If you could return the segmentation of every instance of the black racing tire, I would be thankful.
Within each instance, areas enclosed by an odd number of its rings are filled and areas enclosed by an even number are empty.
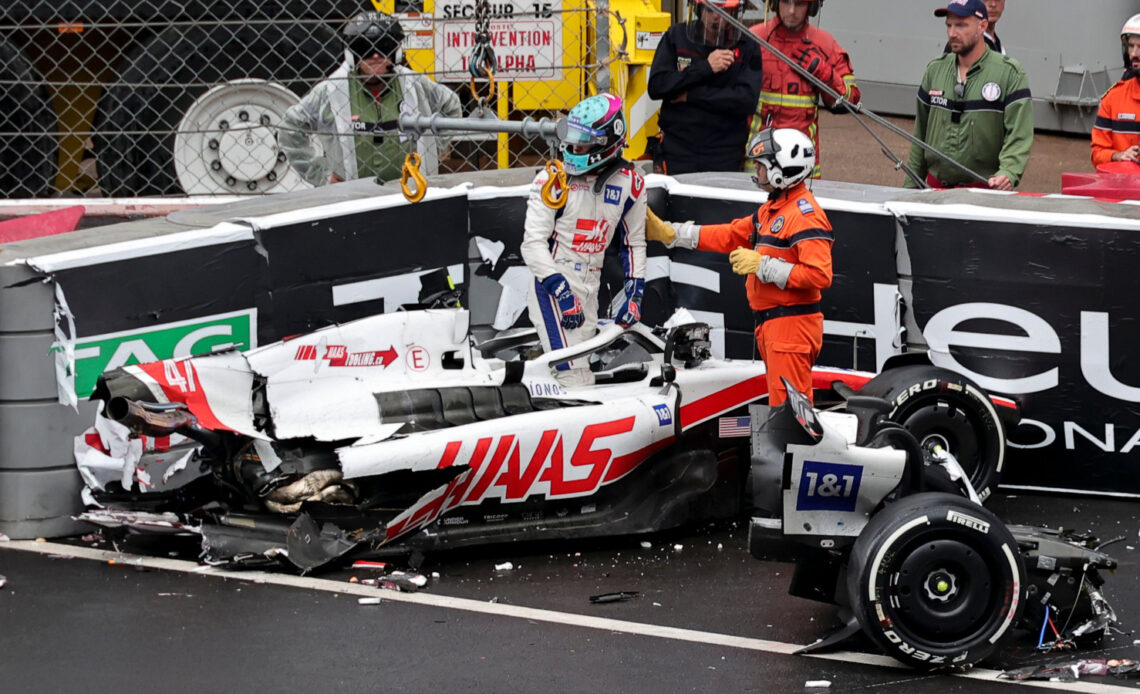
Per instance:
[[[846,580],[851,607],[865,633],[889,655],[914,668],[932,670],[973,665],[990,655],[1017,624],[1025,604],[1022,593],[1025,571],[1016,540],[1002,522],[988,510],[958,495],[920,492],[888,505],[872,517],[852,548]]]
[[[54,184],[58,168],[57,118],[49,91],[42,76],[17,46],[0,37],[0,81],[5,83],[0,92],[0,132],[18,134],[0,136],[0,197],[17,198],[51,197],[54,193]]]
[[[911,365],[889,370],[875,377],[859,390],[859,394],[880,397],[892,403],[889,419],[900,424],[913,434],[923,446],[932,441],[941,442],[956,458],[967,474],[980,499],[984,502],[997,487],[1007,451],[1005,429],[996,409],[985,392],[970,379],[947,369],[926,365]]]
[[[253,22],[241,25],[168,27],[136,47],[117,68],[115,81],[107,84],[98,103],[94,139],[99,166],[99,183],[105,196],[177,195],[184,192],[178,182],[173,158],[174,134],[183,115],[196,98],[211,87],[238,78],[259,78],[279,82],[300,96],[335,69],[343,59],[341,39],[330,27],[305,23],[265,24]]]

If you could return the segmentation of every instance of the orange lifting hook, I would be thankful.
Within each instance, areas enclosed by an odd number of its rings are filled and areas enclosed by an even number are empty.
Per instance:
[[[549,179],[541,186],[541,194],[543,202],[552,209],[560,209],[564,207],[567,201],[568,193],[567,177],[562,162],[556,159],[546,161],[545,168]],[[556,184],[558,188],[556,193],[555,189]]]
[[[469,87],[472,97],[479,105],[484,106],[494,99],[495,95],[496,85],[493,70],[488,67],[485,72],[488,82],[488,93],[486,97],[479,97],[478,88],[476,84],[476,78],[474,75],[470,78]]]
[[[419,170],[421,163],[421,156],[416,152],[412,152],[406,155],[402,168],[402,172],[400,181],[402,192],[407,200],[414,203],[423,199],[427,191],[427,181]],[[413,180],[415,185],[415,191],[409,190],[408,183],[409,177]]]

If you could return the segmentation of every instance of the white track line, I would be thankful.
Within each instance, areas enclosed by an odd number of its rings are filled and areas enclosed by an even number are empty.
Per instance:
[[[227,571],[184,560],[136,555],[58,543],[29,541],[0,542],[0,548],[117,563],[154,569],[367,597],[380,597],[387,602],[399,602],[580,627],[785,655],[790,655],[802,647],[796,644],[605,618],[425,593],[404,593],[343,581],[256,571]],[[999,671],[977,668],[951,676],[998,683],[1077,692],[1116,694],[1125,688],[1134,692],[1135,688],[1084,681],[1068,683],[1040,681],[1017,681],[997,679]],[[814,658],[881,667],[910,669],[888,656],[848,652],[808,655]]]

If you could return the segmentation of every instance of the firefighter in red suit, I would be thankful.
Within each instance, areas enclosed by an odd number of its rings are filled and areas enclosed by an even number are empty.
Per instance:
[[[812,368],[822,346],[823,318],[820,307],[821,291],[832,285],[832,226],[805,183],[815,164],[814,145],[806,135],[795,129],[764,129],[753,138],[746,156],[756,162],[756,183],[770,194],[767,201],[752,215],[728,223],[698,226],[692,222],[666,223],[651,215],[647,220],[647,238],[673,247],[727,253],[734,272],[746,276],[746,293],[756,321],[755,335],[760,355],[766,365],[770,406],[780,405],[787,398],[781,376],[810,398],[812,394]]]
[[[809,23],[809,18],[817,15],[824,0],[767,0],[768,6],[775,14],[772,19],[752,27],[751,32],[765,40],[852,103],[858,103],[861,97],[848,54],[828,32]],[[816,148],[816,163],[811,177],[820,177],[820,165],[818,132],[818,99],[831,109],[835,102],[820,94],[811,82],[774,56],[766,49],[762,49],[763,70],[761,95],[749,134],[753,136],[763,128],[793,128],[808,134]],[[846,112],[840,106],[835,112]]]

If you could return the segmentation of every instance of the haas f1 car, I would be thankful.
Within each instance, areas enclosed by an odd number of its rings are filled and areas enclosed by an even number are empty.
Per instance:
[[[1005,457],[1004,426],[1018,417],[1014,402],[988,396],[965,377],[929,365],[911,364],[877,374],[817,367],[814,378],[816,404],[836,410],[819,414],[802,395],[769,412],[764,364],[710,358],[707,326],[674,315],[669,331],[606,324],[593,339],[567,349],[535,354],[533,331],[474,343],[464,309],[431,309],[378,315],[252,350],[174,359],[116,369],[102,378],[94,396],[106,403],[94,428],[76,441],[89,522],[139,531],[199,535],[207,563],[244,566],[283,562],[305,572],[350,556],[404,554],[484,543],[647,533],[706,519],[752,516],[753,553],[763,557],[786,548],[801,565],[792,593],[848,606],[853,631],[861,626],[890,652],[914,664],[931,668],[983,658],[1023,612],[1026,577],[1018,542],[980,503],[995,486]],[[553,377],[558,366],[575,359],[590,363],[594,384],[567,388]],[[893,572],[910,582],[884,580]]]

